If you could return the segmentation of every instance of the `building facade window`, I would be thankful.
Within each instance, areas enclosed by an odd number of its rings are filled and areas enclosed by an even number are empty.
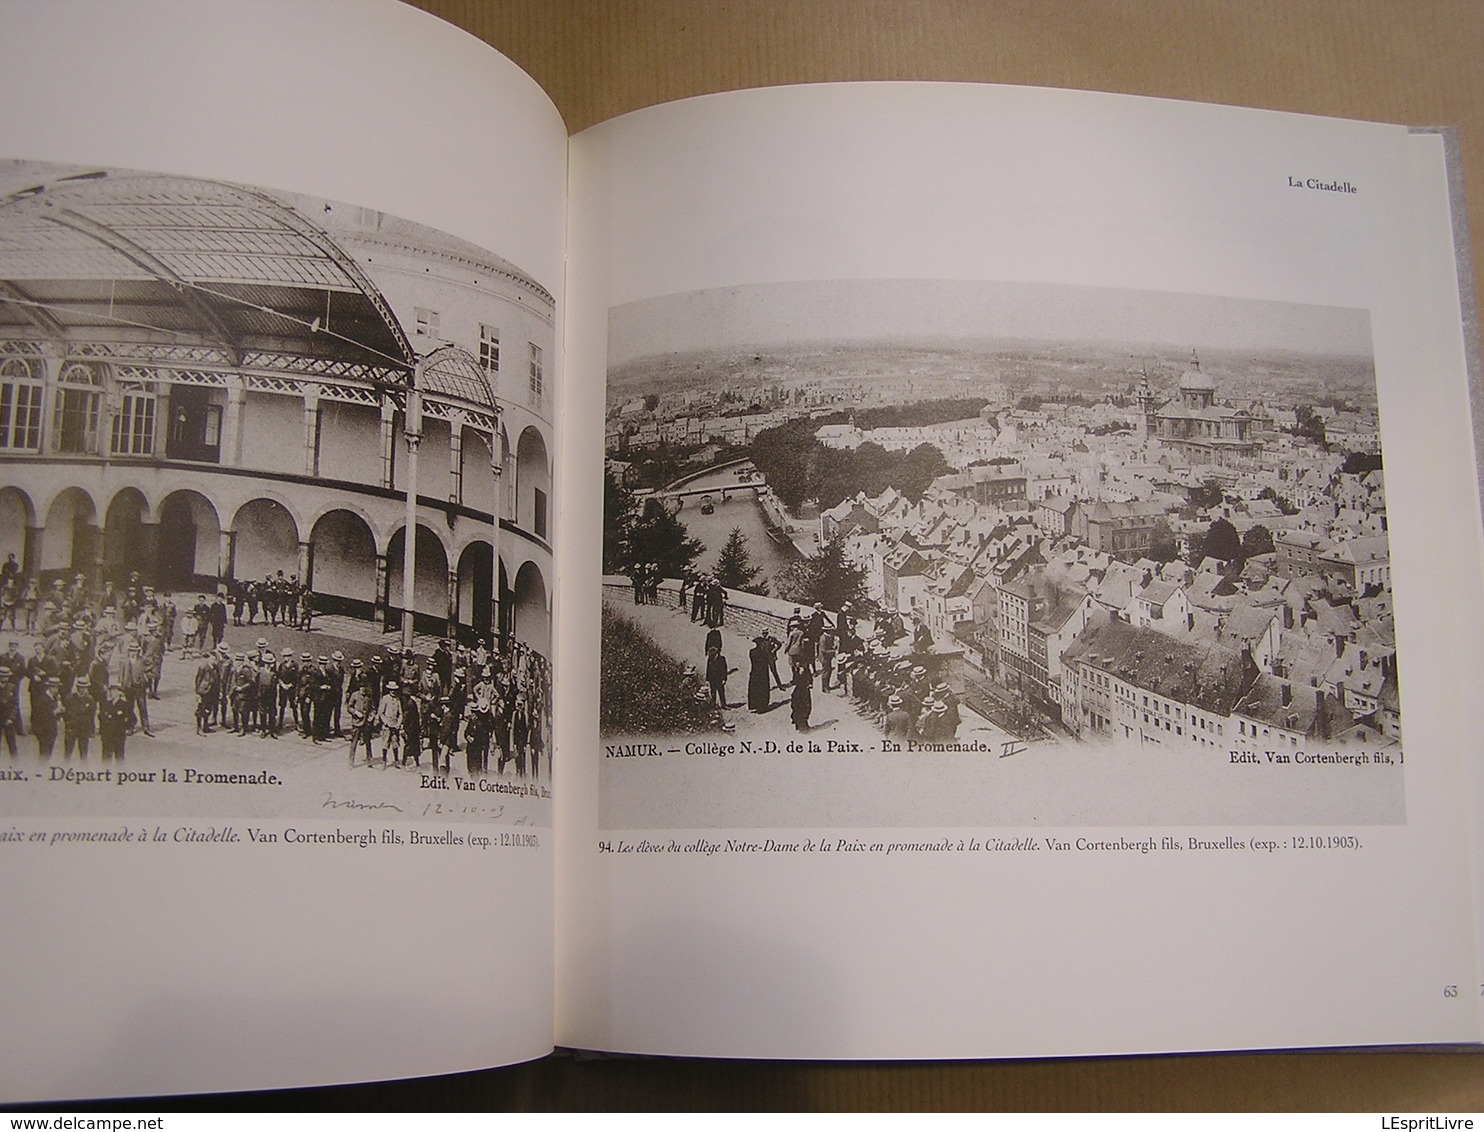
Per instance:
[[[168,405],[169,425],[165,453],[168,458],[200,461],[219,462],[224,407],[211,402],[212,391],[198,387],[174,384],[170,389]]]
[[[542,403],[544,392],[544,357],[542,348],[531,342],[530,347],[529,374],[529,404],[533,407],[539,407]]]
[[[416,307],[414,311],[415,319],[415,335],[438,339],[440,326],[439,312],[424,307]]]
[[[103,380],[100,368],[88,362],[69,362],[61,370],[56,396],[54,420],[54,447],[57,452],[67,454],[87,454],[98,450],[98,428]]]
[[[154,393],[134,390],[125,392],[122,397],[120,411],[113,421],[111,443],[111,450],[114,455],[125,456],[145,456],[154,454],[156,427],[157,399]]]
[[[478,360],[481,367],[487,374],[494,376],[498,374],[500,362],[500,329],[481,323],[480,329],[479,352]]]
[[[548,504],[546,492],[539,488],[535,488],[533,494],[533,532],[536,536],[544,539],[548,537],[547,533],[548,523]]]
[[[17,451],[36,451],[40,449],[43,384],[31,361],[23,358],[10,358],[0,363],[0,450]]]

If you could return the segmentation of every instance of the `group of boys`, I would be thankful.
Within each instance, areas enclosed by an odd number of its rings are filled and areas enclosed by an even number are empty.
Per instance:
[[[882,720],[885,738],[896,740],[911,739],[928,742],[947,742],[955,739],[961,720],[958,698],[945,681],[931,675],[922,655],[899,656],[876,642],[867,642],[838,662],[840,687],[847,692],[869,713]]]
[[[29,729],[42,759],[50,758],[60,735],[66,759],[76,752],[85,759],[95,736],[99,739],[103,759],[122,758],[126,739],[136,729],[152,735],[148,702],[158,697],[161,676],[176,621],[175,604],[140,581],[136,573],[123,586],[110,582],[96,589],[80,574],[69,583],[56,577],[38,601],[32,656],[25,657],[14,639],[0,657],[0,737],[12,758],[17,754],[17,736]],[[28,712],[22,721],[21,685],[25,684]]]
[[[310,628],[310,592],[300,583],[296,574],[287,574],[281,569],[260,581],[248,579],[229,582],[228,598],[232,607],[232,622],[239,627],[256,623],[261,610],[263,624],[280,625],[306,630]]]
[[[194,691],[197,699],[195,717],[197,734],[208,734],[221,727],[239,735],[255,734],[265,738],[278,738],[287,723],[302,736],[323,743],[339,732],[339,706],[346,676],[342,651],[316,658],[309,652],[296,653],[289,647],[276,656],[265,638],[259,637],[253,649],[235,654],[225,642],[202,656],[194,673]]]
[[[354,767],[360,747],[365,749],[365,766],[376,764],[376,740],[381,739],[380,765],[421,768],[423,748],[427,748],[432,772],[450,772],[452,753],[462,748],[469,777],[487,774],[492,750],[497,750],[496,774],[512,761],[518,777],[540,777],[548,740],[551,703],[550,667],[545,657],[515,640],[502,652],[491,651],[483,641],[471,648],[441,642],[426,664],[405,650],[398,668],[394,658],[373,657],[369,666],[353,660],[346,695],[346,708],[350,722],[349,763]]]
[[[376,763],[378,740],[380,765],[421,767],[424,749],[429,752],[431,769],[448,771],[453,750],[465,749],[469,774],[485,774],[492,745],[498,745],[497,773],[512,761],[518,776],[539,776],[549,728],[550,674],[546,659],[520,642],[512,642],[505,655],[491,650],[485,641],[471,647],[440,641],[430,657],[420,657],[411,648],[347,660],[342,650],[318,656],[285,648],[276,656],[265,638],[258,638],[254,649],[233,654],[226,644],[202,657],[195,672],[196,732],[206,735],[219,728],[270,739],[291,732],[316,744],[348,739],[350,766],[364,752],[364,766]]]

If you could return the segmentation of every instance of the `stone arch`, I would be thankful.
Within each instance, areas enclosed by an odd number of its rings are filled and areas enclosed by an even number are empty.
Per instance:
[[[106,511],[103,538],[103,571],[105,579],[120,583],[127,581],[132,574],[138,574],[144,581],[155,582],[154,546],[157,529],[153,523],[148,522],[149,506],[144,494],[136,487],[124,487],[115,493]]]
[[[173,491],[162,500],[159,511],[159,533],[157,559],[159,586],[170,592],[191,589],[204,591],[213,588],[221,574],[221,525],[216,506],[200,492],[189,489]]]
[[[458,561],[455,600],[455,613],[459,637],[464,638],[483,638],[494,634],[494,593],[493,548],[492,543],[476,540],[464,547]]]
[[[292,514],[284,504],[275,499],[260,497],[246,502],[237,511],[232,523],[234,534],[229,576],[235,579],[255,579],[274,574],[280,569],[295,575],[300,574],[300,555],[298,527]]]
[[[466,426],[462,432],[462,443],[460,456],[462,489],[460,503],[479,511],[487,510],[498,514],[501,502],[494,497],[495,486],[491,469],[491,450],[489,436],[477,429]]]
[[[25,573],[33,572],[35,565],[27,560],[31,536],[27,533],[36,526],[36,510],[34,502],[26,492],[10,485],[0,486],[0,562],[5,561],[8,555],[13,554]]]
[[[515,518],[516,525],[544,539],[548,538],[551,495],[551,468],[545,439],[535,426],[528,426],[521,433],[517,444]]]
[[[434,529],[420,523],[416,527],[414,551],[414,590],[413,595],[414,625],[427,632],[442,633],[447,622],[449,568],[447,548]],[[395,531],[387,547],[386,568],[386,589],[381,596],[387,613],[386,628],[390,630],[401,626],[405,526]]]
[[[347,614],[367,619],[374,617],[375,607],[374,595],[377,570],[376,544],[371,525],[364,515],[346,508],[338,508],[326,512],[315,521],[309,536],[311,547],[309,585],[318,599],[317,606],[323,612]]]
[[[544,577],[536,562],[529,560],[521,566],[516,576],[512,605],[512,636],[547,658],[551,653],[551,614]]]
[[[39,568],[44,573],[84,574],[94,580],[97,563],[95,557],[98,543],[97,511],[92,497],[81,488],[69,487],[57,493],[47,509]]]

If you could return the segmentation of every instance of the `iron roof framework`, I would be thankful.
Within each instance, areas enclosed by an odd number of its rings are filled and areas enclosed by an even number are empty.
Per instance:
[[[59,341],[69,355],[119,358],[167,369],[219,366],[268,373],[292,373],[324,382],[404,389],[418,359],[411,344],[378,288],[334,240],[294,209],[255,189],[192,178],[111,171],[73,174],[45,181],[0,198],[0,339]],[[492,405],[487,388],[476,404]]]

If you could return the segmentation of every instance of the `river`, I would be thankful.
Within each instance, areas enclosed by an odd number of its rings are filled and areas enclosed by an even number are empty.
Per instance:
[[[703,514],[701,496],[687,496],[678,517],[685,525],[690,536],[701,540],[706,548],[697,559],[696,567],[703,571],[711,571],[733,528],[740,528],[746,540],[746,547],[751,564],[764,568],[760,579],[770,579],[778,571],[797,558],[797,551],[786,541],[782,546],[772,538],[761,506],[751,488],[739,488],[740,479],[731,467],[695,478],[683,485],[686,490],[713,487],[714,512],[709,515]],[[729,491],[726,501],[722,497],[723,488]]]

